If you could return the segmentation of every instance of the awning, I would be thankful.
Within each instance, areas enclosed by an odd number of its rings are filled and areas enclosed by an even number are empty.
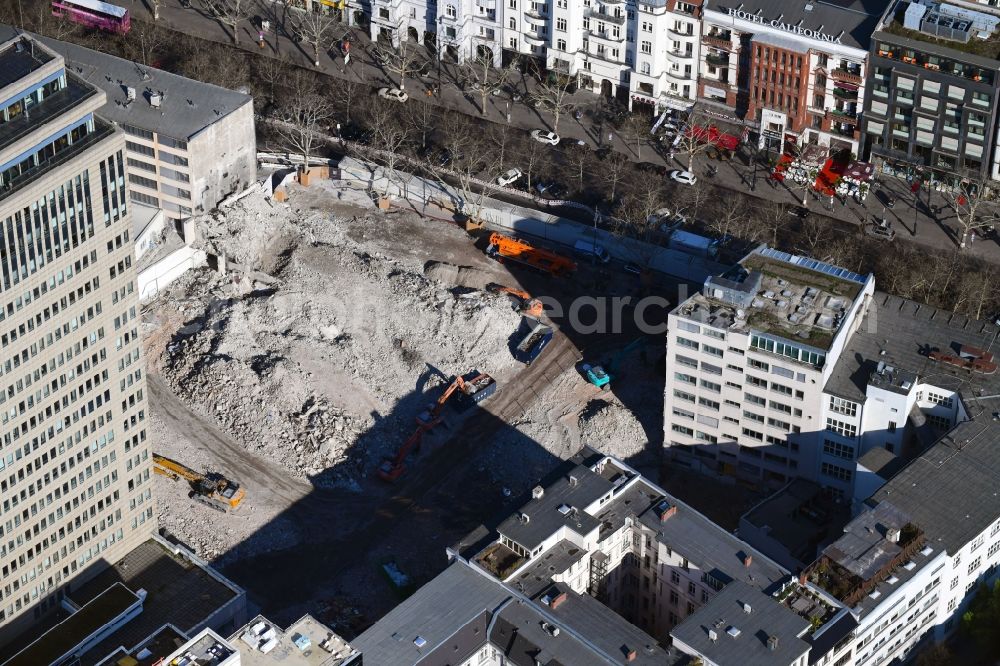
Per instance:
[[[872,179],[875,170],[874,165],[868,162],[854,161],[849,164],[843,175],[846,178],[850,178],[862,182],[868,182]]]

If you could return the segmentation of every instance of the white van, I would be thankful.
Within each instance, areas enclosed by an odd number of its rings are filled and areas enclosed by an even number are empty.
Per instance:
[[[577,240],[574,246],[574,251],[577,256],[587,258],[595,257],[602,263],[607,263],[611,261],[611,256],[603,246],[592,241],[588,240]]]

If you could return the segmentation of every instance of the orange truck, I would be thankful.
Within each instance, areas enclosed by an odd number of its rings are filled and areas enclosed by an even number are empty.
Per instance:
[[[494,232],[489,237],[489,245],[486,251],[488,255],[500,262],[509,261],[517,262],[550,274],[556,277],[562,277],[576,270],[577,266],[575,262],[570,259],[551,251],[535,247],[524,240],[513,238]]]

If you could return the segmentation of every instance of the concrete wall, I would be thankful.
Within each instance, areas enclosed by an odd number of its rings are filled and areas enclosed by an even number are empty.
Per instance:
[[[252,99],[233,112],[197,133],[188,140],[188,148],[190,155],[190,182],[195,214],[209,211],[217,205],[219,201],[234,191],[242,189],[256,181],[256,141]]]
[[[205,252],[188,246],[183,246],[142,271],[137,276],[138,293],[140,300],[154,297],[165,287],[189,269],[207,264]]]

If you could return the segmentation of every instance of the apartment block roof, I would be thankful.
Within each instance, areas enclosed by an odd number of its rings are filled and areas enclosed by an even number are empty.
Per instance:
[[[758,666],[770,666],[793,663],[810,649],[810,645],[801,638],[810,626],[808,621],[754,587],[738,581],[726,586],[711,600],[673,629],[671,635],[704,656],[713,663],[723,665]]]
[[[65,58],[67,70],[106,92],[107,101],[98,113],[104,117],[121,125],[131,125],[182,140],[188,140],[224,117],[252,101],[249,95],[201,82],[71,43],[40,36],[31,35]],[[0,42],[10,38],[21,32],[10,26],[0,24]],[[152,107],[150,94],[162,94],[160,108]],[[128,87],[135,88],[136,100],[126,104]]]
[[[858,329],[847,342],[827,381],[824,391],[850,400],[861,401],[865,398],[867,386],[881,362],[887,367],[915,374],[933,385],[971,394],[981,389],[989,394],[1000,392],[1000,373],[989,374],[974,372],[932,359],[929,354],[936,352],[948,355],[959,355],[963,346],[990,351],[1000,330],[996,325],[881,292],[875,292],[867,313]]]
[[[804,31],[813,31],[839,39],[838,43],[847,46],[867,50],[869,46],[871,35],[885,8],[884,2],[873,2],[869,0],[811,0],[807,2],[790,3],[786,0],[706,0],[705,8],[726,14],[730,9],[761,16],[763,24],[770,26],[773,20],[777,23],[776,29],[787,31],[794,36]],[[800,39],[810,38],[807,32]]]
[[[517,512],[502,522],[498,528],[500,533],[518,543],[529,551],[533,550],[564,526],[583,536],[597,528],[599,523],[583,509],[612,491],[614,484],[580,463],[568,471],[566,475],[544,489],[541,497],[534,497]]]
[[[17,34],[0,33],[0,43],[7,42],[0,52],[0,90],[24,78],[53,60],[56,57],[45,48],[36,48],[30,41],[24,40],[11,41]]]

